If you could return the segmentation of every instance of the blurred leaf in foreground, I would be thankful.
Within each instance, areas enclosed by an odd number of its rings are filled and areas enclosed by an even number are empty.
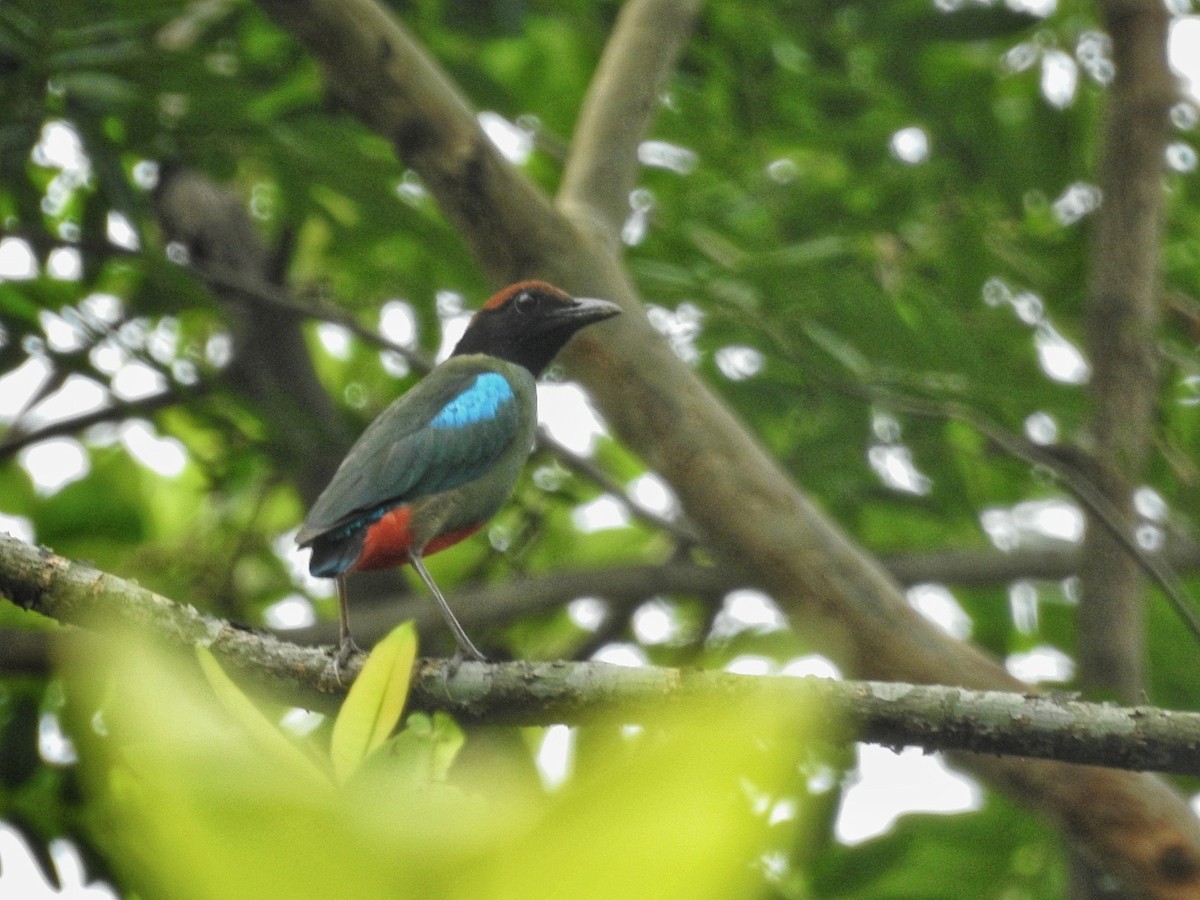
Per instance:
[[[389,897],[586,897],[727,898],[762,894],[764,854],[779,841],[778,826],[768,824],[771,803],[794,787],[797,733],[806,726],[797,713],[712,703],[667,710],[647,725],[632,729],[614,721],[590,724],[592,743],[573,778],[553,793],[531,788],[502,764],[453,768],[463,734],[445,714],[413,714],[400,734],[383,741],[387,722],[398,721],[407,685],[415,643],[402,627],[374,660],[355,705],[342,714],[358,718],[334,727],[334,763],[319,742],[326,728],[300,739],[282,730],[202,653],[203,678],[189,659],[159,654],[129,636],[115,643],[103,665],[93,658],[73,660],[67,677],[100,692],[94,726],[79,742],[87,783],[100,804],[95,834],[137,891],[147,897],[202,898]],[[97,670],[110,673],[102,686],[95,677]]]

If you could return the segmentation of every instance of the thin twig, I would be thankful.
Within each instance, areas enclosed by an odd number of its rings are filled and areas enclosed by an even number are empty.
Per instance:
[[[230,267],[206,262],[203,266],[195,266],[190,269],[211,286],[223,290],[244,301],[261,303],[290,314],[299,319],[319,321],[338,325],[370,345],[400,355],[418,372],[427,373],[434,367],[433,361],[420,351],[392,341],[360,323],[356,318],[331,304],[317,301],[302,303],[293,299],[286,290],[273,287],[259,279],[247,277]]]
[[[59,420],[39,428],[30,430],[10,429],[0,444],[0,459],[8,458],[27,447],[50,438],[77,434],[85,429],[98,424],[126,419],[132,416],[144,415],[185,402],[211,390],[210,385],[198,384],[183,391],[177,386],[153,395],[134,401],[118,401],[86,413]]]
[[[537,445],[551,453],[570,470],[593,482],[604,492],[611,495],[624,505],[633,516],[660,530],[672,535],[684,548],[700,545],[702,541],[695,529],[686,520],[676,521],[656,512],[635,499],[600,467],[593,460],[576,453],[552,437],[543,427],[537,434]]]
[[[1051,448],[1036,445],[1017,436],[989,421],[963,404],[953,401],[932,401],[901,395],[875,388],[868,388],[864,393],[873,400],[919,416],[958,420],[971,426],[1001,449],[1013,456],[1049,472],[1063,487],[1092,513],[1096,521],[1102,525],[1161,589],[1196,640],[1200,644],[1200,618],[1193,609],[1194,603],[1171,567],[1160,556],[1147,553],[1122,526],[1120,512],[1087,475]]]

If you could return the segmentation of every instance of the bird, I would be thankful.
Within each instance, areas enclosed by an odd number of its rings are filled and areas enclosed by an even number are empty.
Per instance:
[[[359,437],[309,511],[294,540],[302,548],[311,548],[310,574],[336,580],[339,609],[339,644],[334,661],[335,676],[357,650],[350,631],[347,579],[349,573],[411,565],[429,589],[456,640],[455,665],[465,659],[486,660],[470,640],[423,563],[425,557],[475,534],[507,501],[532,450],[536,428],[536,380],[578,330],[619,314],[621,308],[608,300],[574,297],[544,281],[526,280],[499,290],[475,313],[450,356],[382,412]]]

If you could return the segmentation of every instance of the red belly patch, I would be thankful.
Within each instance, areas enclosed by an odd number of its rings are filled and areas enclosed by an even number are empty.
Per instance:
[[[410,506],[398,506],[387,512],[378,520],[367,527],[364,537],[362,550],[350,571],[376,570],[398,567],[408,562],[413,540],[410,525],[412,510]],[[478,522],[452,532],[436,536],[427,543],[422,552],[422,556],[427,556],[453,545],[477,532],[484,523]]]

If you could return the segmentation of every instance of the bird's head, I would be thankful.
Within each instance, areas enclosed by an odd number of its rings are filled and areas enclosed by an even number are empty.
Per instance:
[[[617,315],[621,309],[610,301],[588,298],[575,298],[547,283],[539,281],[524,281],[509,286],[494,294],[473,317],[452,355],[485,354],[524,366],[536,377],[543,371],[558,352],[577,331],[588,325]]]

